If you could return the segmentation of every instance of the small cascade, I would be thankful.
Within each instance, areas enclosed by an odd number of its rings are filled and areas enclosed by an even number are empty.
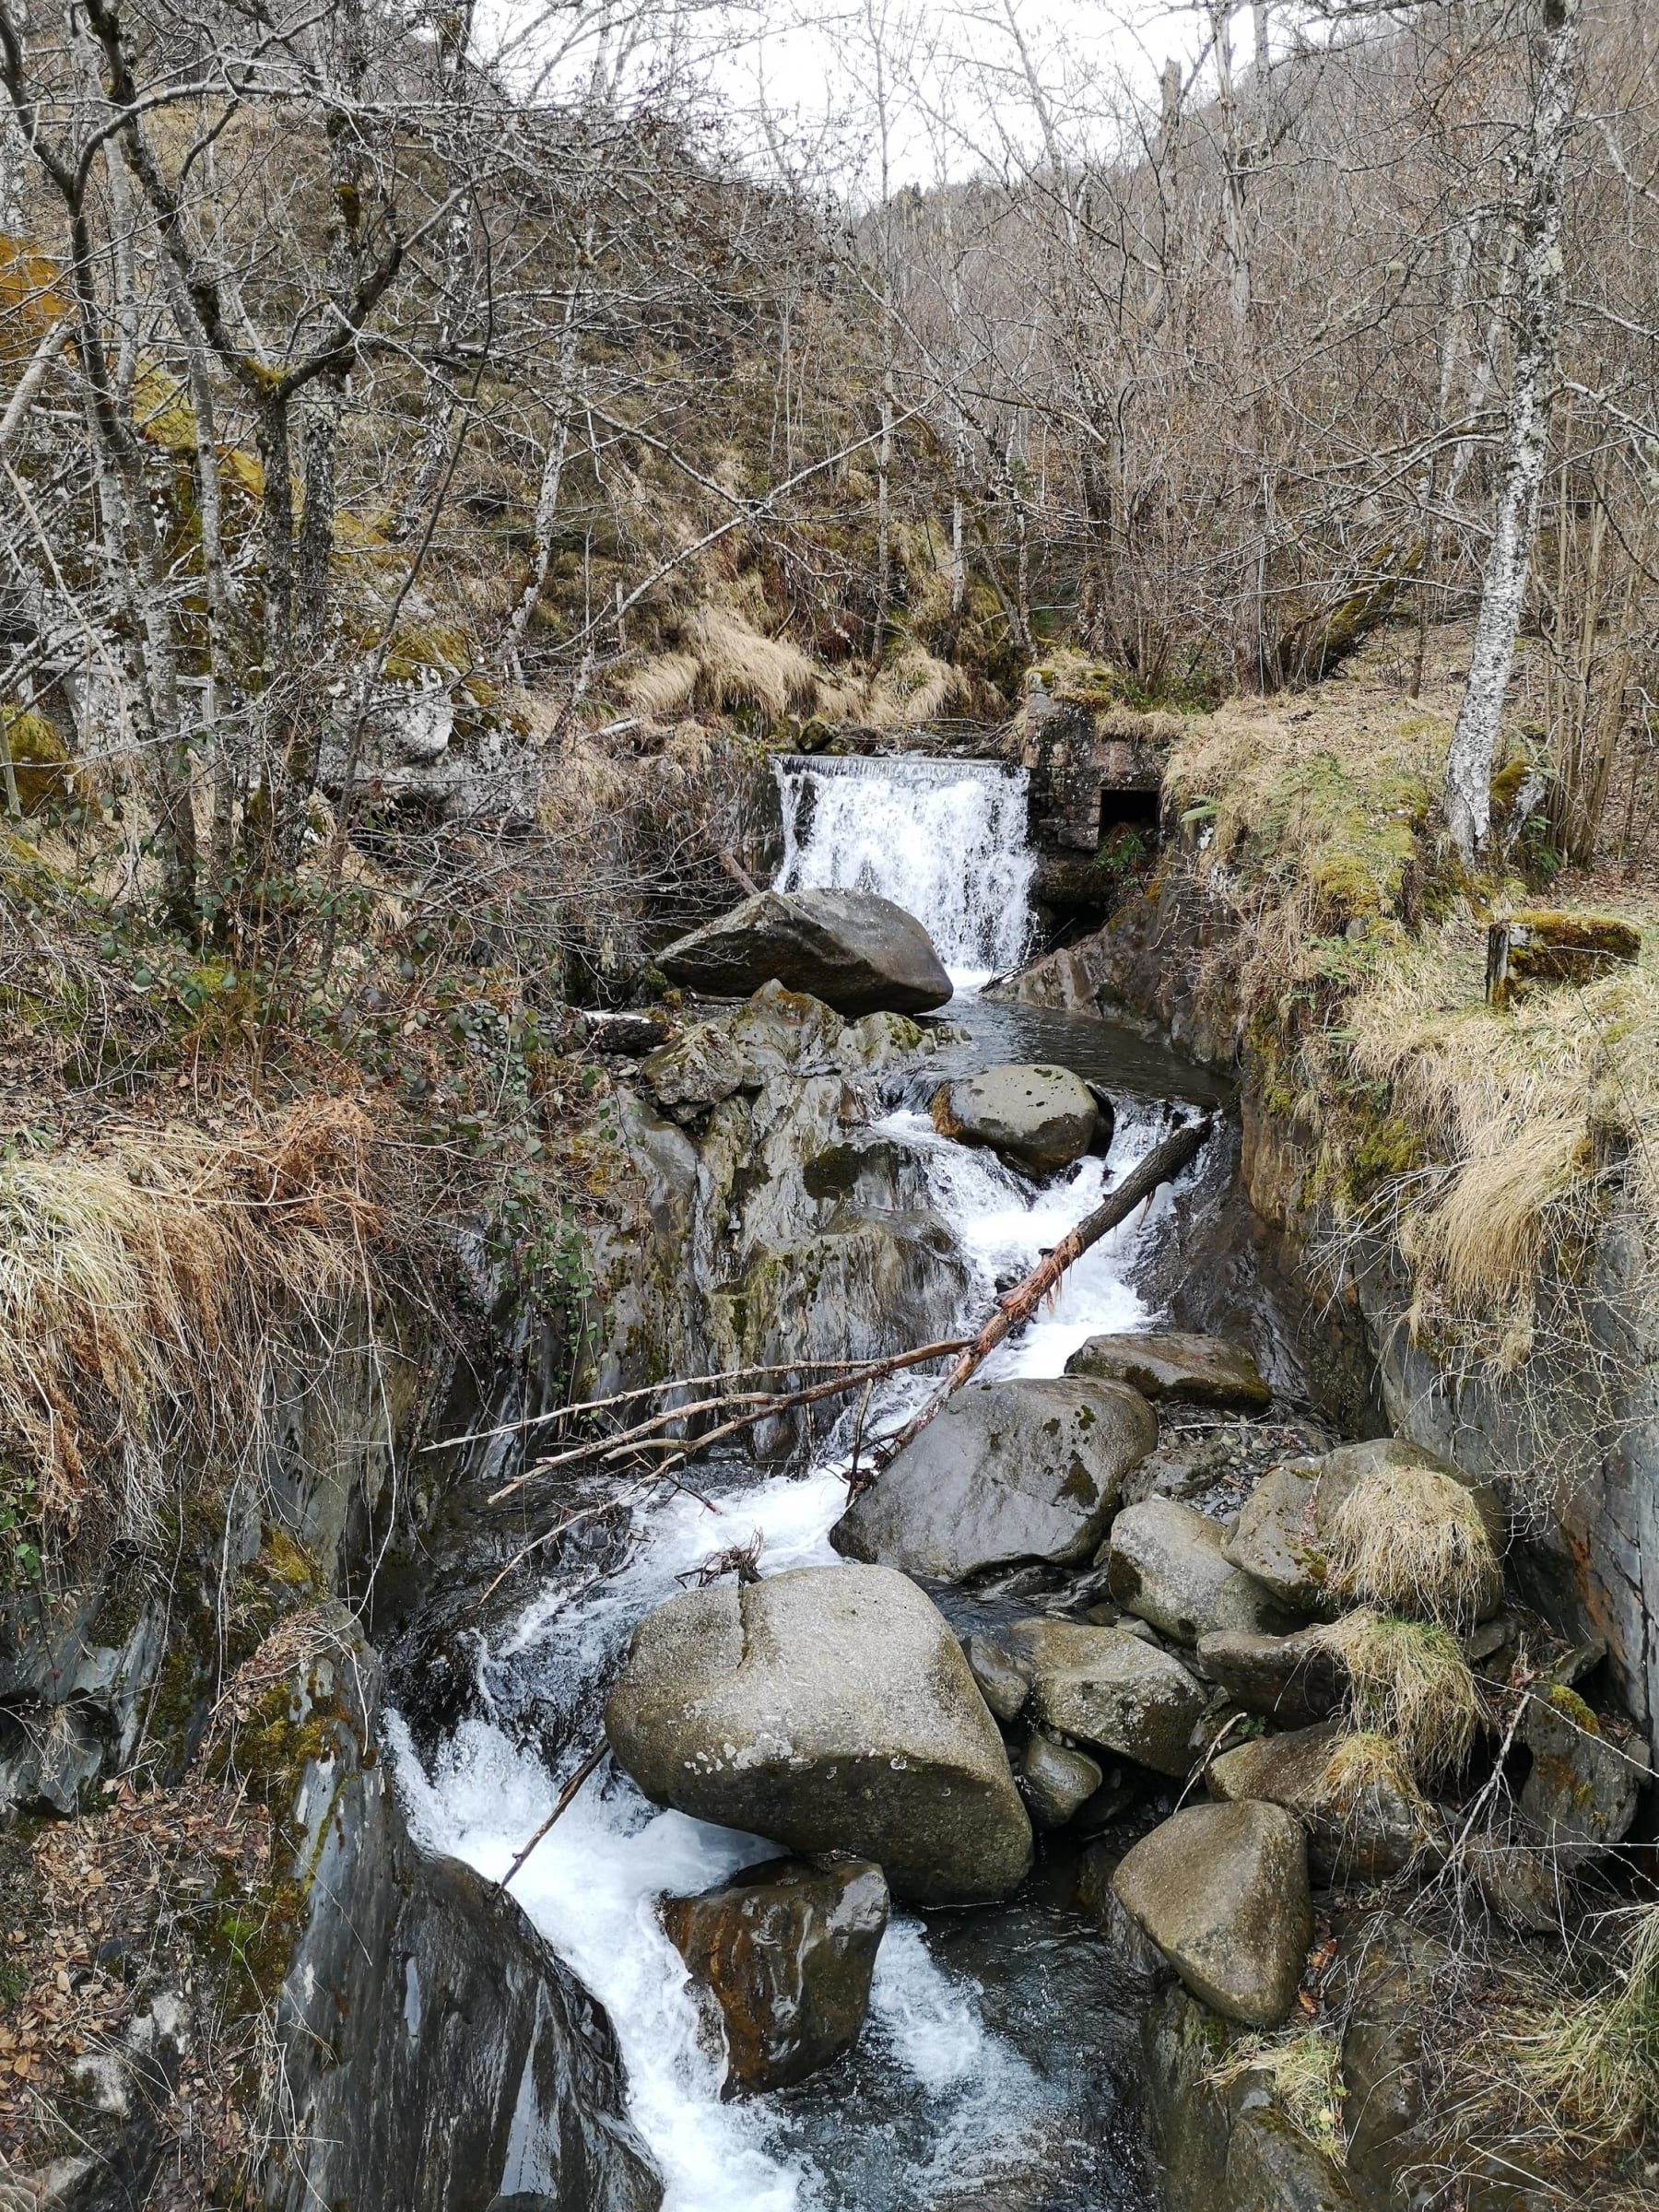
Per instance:
[[[782,757],[777,762],[784,854],[775,883],[779,890],[830,887],[868,889],[892,900],[924,923],[959,986],[1018,966],[1027,950],[1031,926],[1030,894],[1037,861],[1029,845],[1027,775],[993,761],[892,757]]]

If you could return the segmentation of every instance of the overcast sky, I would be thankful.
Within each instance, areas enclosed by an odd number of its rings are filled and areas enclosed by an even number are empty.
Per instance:
[[[488,0],[480,37],[510,41],[520,76],[546,69],[563,87],[580,79],[602,49],[616,67],[622,34],[601,29],[608,7],[633,25],[625,69],[635,86],[668,68],[712,87],[715,107],[738,143],[796,167],[817,184],[835,179],[874,194],[881,178],[879,109],[886,100],[888,189],[1000,167],[1009,142],[1030,147],[1044,106],[1065,150],[1087,135],[1100,144],[1125,85],[1148,95],[1171,55],[1190,65],[1202,48],[1200,14],[1188,0],[954,0],[947,6],[903,0],[720,0],[698,8],[659,0],[661,14],[643,34],[632,0],[583,0],[547,7],[543,0]],[[1249,50],[1250,10],[1241,7],[1235,29],[1242,61]]]

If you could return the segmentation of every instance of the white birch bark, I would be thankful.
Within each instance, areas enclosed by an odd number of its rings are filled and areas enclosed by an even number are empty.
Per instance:
[[[1447,760],[1444,804],[1453,840],[1466,863],[1483,852],[1490,831],[1489,785],[1524,609],[1547,453],[1564,301],[1563,229],[1565,154],[1576,106],[1581,0],[1538,0],[1535,67],[1512,396],[1492,543],[1484,578],[1469,673]]]

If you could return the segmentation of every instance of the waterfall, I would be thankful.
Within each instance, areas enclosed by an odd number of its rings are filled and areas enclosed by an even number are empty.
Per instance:
[[[1036,863],[1028,842],[1027,775],[989,760],[955,761],[912,757],[841,758],[783,756],[775,763],[782,805],[783,859],[775,882],[780,891],[830,886],[870,889],[893,900],[924,923],[959,986],[1020,964],[1030,932],[1030,891]]]

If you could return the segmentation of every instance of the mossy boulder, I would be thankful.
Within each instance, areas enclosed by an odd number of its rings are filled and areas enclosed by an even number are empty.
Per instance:
[[[714,996],[747,996],[769,980],[823,1000],[846,1017],[876,1012],[923,1013],[946,1005],[953,994],[950,980],[924,925],[897,904],[874,893],[846,889],[805,889],[790,895],[766,890],[746,900],[721,919],[672,943],[658,957],[657,965],[671,982]]]
[[[1095,1142],[1100,1117],[1095,1096],[1083,1079],[1069,1069],[1041,1065],[994,1066],[946,1084],[932,1100],[932,1118],[940,1134],[969,1145],[989,1148],[1012,1165],[1040,1174],[1061,1170],[1083,1157]]]

